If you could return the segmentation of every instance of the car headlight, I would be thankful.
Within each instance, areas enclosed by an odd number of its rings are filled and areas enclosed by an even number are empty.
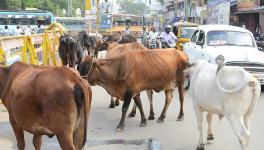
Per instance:
[[[222,64],[223,64],[225,59],[223,55],[218,55],[215,59],[216,64],[219,64],[217,65]]]

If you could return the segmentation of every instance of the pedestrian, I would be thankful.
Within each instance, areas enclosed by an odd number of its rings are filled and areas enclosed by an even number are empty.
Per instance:
[[[258,24],[255,29],[255,33],[256,35],[260,35],[262,33],[262,29],[260,25]]]
[[[21,35],[21,30],[19,26],[17,26],[16,29],[13,29],[13,33],[12,34],[13,36],[17,36]]]
[[[24,29],[24,35],[31,35],[32,34],[32,30],[29,24],[28,27]]]
[[[11,36],[11,34],[10,30],[6,24],[5,26],[1,33],[2,36]]]

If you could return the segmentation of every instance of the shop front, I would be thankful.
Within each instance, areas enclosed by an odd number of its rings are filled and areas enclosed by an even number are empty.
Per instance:
[[[261,22],[264,21],[262,18],[263,13],[259,10],[260,6],[260,0],[238,0],[237,7],[237,11],[236,13],[238,17],[239,23],[239,25],[246,28],[252,32],[254,32],[256,28],[258,25],[262,25],[262,27],[264,23]]]

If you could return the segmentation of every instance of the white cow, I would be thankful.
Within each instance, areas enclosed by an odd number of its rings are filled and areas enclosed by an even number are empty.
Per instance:
[[[199,145],[197,146],[197,150],[204,150],[203,129],[203,117],[202,113],[207,110],[208,133],[207,140],[209,141],[214,139],[213,133],[211,128],[212,118],[212,114],[218,114],[220,119],[221,117],[226,116],[238,138],[241,146],[241,150],[247,150],[250,136],[249,125],[249,120],[255,107],[256,103],[259,98],[261,90],[260,84],[256,78],[242,68],[233,66],[225,66],[219,69],[217,65],[211,64],[204,61],[199,61],[187,70],[186,69],[185,74],[190,80],[190,95],[192,96],[194,108],[196,114],[198,125],[199,133],[200,131]]]

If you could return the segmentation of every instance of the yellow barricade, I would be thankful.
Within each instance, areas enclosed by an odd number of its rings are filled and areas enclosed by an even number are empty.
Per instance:
[[[26,63],[38,65],[44,64],[45,65],[53,64],[51,65],[57,65],[56,56],[58,49],[59,43],[59,39],[63,32],[59,31],[51,30],[50,31],[46,31],[42,34],[31,35],[27,36],[18,36],[0,37],[0,62],[3,62],[9,65],[16,61],[22,61]]]

